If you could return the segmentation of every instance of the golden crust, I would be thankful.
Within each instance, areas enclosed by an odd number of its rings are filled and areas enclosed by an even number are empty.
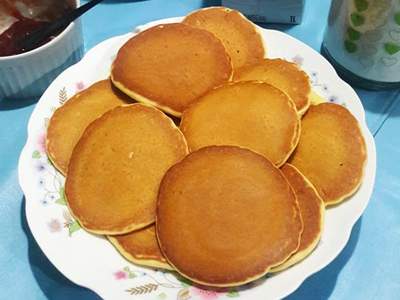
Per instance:
[[[195,11],[184,18],[183,23],[193,26],[197,28],[204,29],[212,33],[222,41],[227,51],[231,58],[234,69],[236,69],[249,64],[253,64],[263,59],[265,55],[265,50],[262,37],[257,30],[256,26],[238,11],[223,7],[210,7]]]
[[[159,268],[170,270],[174,270],[167,262],[162,254],[158,244],[155,232],[155,225],[153,224],[145,228],[122,235],[106,236],[109,240],[121,254],[124,257],[128,260],[136,264],[150,267]]]
[[[294,63],[281,59],[265,59],[255,64],[247,66],[235,71],[233,80],[236,81],[257,80],[266,82],[280,89],[292,98],[300,115],[304,114],[310,105],[310,99],[311,89],[308,75],[303,71]]]
[[[266,157],[278,166],[282,165],[288,158],[297,145],[300,135],[300,121],[293,103],[288,96],[275,87],[263,82],[238,82],[223,85],[211,91],[200,98],[183,113],[180,127],[187,140],[190,150],[194,151],[208,145],[233,145],[248,148]]]
[[[121,234],[142,228],[154,222],[155,218],[155,210],[158,188],[162,178],[167,169],[186,155],[188,151],[186,142],[182,134],[172,121],[160,111],[154,108],[140,104],[117,107],[103,115],[88,126],[75,148],[72,154],[65,186],[65,191],[68,205],[73,215],[85,229],[91,232],[101,234]]]
[[[343,106],[330,103],[324,103],[317,105],[312,105],[302,120],[302,130],[300,140],[298,145],[289,162],[294,166],[311,181],[326,205],[337,204],[353,194],[358,188],[361,183],[367,156],[365,142],[358,123],[354,116]]]
[[[132,38],[120,49],[112,67],[111,76],[113,83],[120,89],[138,101],[154,105],[172,115],[179,116],[184,109],[198,97],[212,88],[229,80],[232,75],[232,65],[229,57],[222,43],[212,34],[207,31],[199,29],[180,23],[174,23],[155,26],[138,34]]]
[[[246,149],[233,146],[209,146],[192,153],[168,170],[161,183],[157,204],[156,231],[160,247],[168,262],[181,274],[199,284],[224,287],[241,285],[263,276],[270,268],[283,262],[298,248],[302,225],[295,194],[280,170],[264,157]]]
[[[69,161],[74,147],[87,126],[94,120],[110,109],[127,103],[127,97],[114,90],[109,79],[94,83],[93,85],[75,95],[55,111],[49,122],[46,138],[46,149],[48,157],[56,168],[64,175],[66,175]]]
[[[270,272],[277,272],[286,269],[302,260],[314,250],[320,239],[322,232],[324,220],[325,208],[323,201],[318,194],[316,190],[308,180],[293,166],[289,164],[285,164],[281,169],[286,178],[296,194],[303,223],[303,230],[301,236],[299,248],[297,250],[291,257],[282,264],[271,269]]]

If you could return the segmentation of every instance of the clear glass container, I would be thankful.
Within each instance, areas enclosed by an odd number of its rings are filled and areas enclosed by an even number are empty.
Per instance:
[[[368,89],[400,88],[400,0],[333,0],[331,5],[327,28],[325,33],[321,51],[336,69],[341,77],[353,84]]]

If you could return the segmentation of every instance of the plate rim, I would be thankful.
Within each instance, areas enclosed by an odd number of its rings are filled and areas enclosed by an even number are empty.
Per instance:
[[[29,118],[27,129],[27,140],[21,152],[18,162],[18,176],[19,184],[24,194],[25,204],[25,212],[28,225],[38,245],[45,255],[57,270],[72,282],[79,286],[90,289],[99,296],[106,296],[103,289],[101,290],[88,281],[77,279],[76,274],[71,274],[67,271],[63,270],[55,258],[47,253],[45,243],[39,235],[39,231],[33,230],[36,226],[33,222],[29,208],[29,203],[34,201],[28,199],[27,194],[29,194],[26,184],[27,179],[23,176],[23,170],[29,159],[29,155],[28,150],[30,142],[30,137],[32,137],[33,117],[39,111],[48,92],[53,88],[53,84],[66,72],[70,72],[89,61],[91,56],[108,44],[117,43],[118,40],[125,39],[149,27],[163,23],[179,22],[184,17],[173,17],[164,19],[156,20],[136,27],[133,32],[114,36],[101,42],[90,49],[79,62],[71,66],[61,73],[49,86],[36,104]],[[347,231],[342,233],[342,240],[341,245],[326,258],[310,271],[300,278],[293,281],[286,288],[286,292],[281,295],[282,298],[289,295],[299,288],[302,283],[308,278],[330,264],[342,251],[349,241],[351,234],[353,228],[364,212],[371,198],[375,183],[376,173],[376,147],[374,139],[367,125],[366,120],[365,110],[359,97],[353,88],[346,82],[339,77],[336,71],[326,58],[318,52],[300,40],[293,37],[288,34],[277,30],[267,29],[257,26],[259,30],[270,32],[281,35],[294,41],[301,44],[315,55],[319,56],[324,62],[325,66],[329,68],[331,73],[335,75],[335,80],[351,92],[358,105],[363,109],[359,121],[368,149],[368,160],[373,168],[371,171],[371,186],[367,188],[368,197],[359,213],[352,218]]]

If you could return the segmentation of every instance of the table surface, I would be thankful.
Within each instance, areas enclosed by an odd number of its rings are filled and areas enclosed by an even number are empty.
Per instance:
[[[400,90],[374,92],[356,89],[366,111],[368,126],[376,140],[378,165],[375,189],[367,209],[354,227],[348,244],[337,258],[326,267],[306,280],[288,299],[399,299],[400,291],[400,273],[399,269],[400,257],[400,133]],[[35,105],[34,101],[11,103],[0,100],[0,299],[100,299],[96,294],[72,283],[54,268],[39,248],[27,226],[24,210],[24,197],[18,183],[17,164],[19,155],[27,136],[26,129],[28,120]],[[193,10],[205,6],[219,4],[218,1],[196,0],[152,0],[146,1],[106,0],[83,17],[85,45],[86,50],[110,37],[130,31],[136,26],[157,19],[184,15]],[[329,0],[307,0],[303,24],[297,26],[281,25],[269,25],[265,27],[282,30],[301,40],[315,49],[319,50],[329,9]]]

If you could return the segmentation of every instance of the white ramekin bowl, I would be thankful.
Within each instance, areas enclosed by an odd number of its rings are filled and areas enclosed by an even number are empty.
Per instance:
[[[77,62],[82,58],[84,50],[81,22],[79,20],[72,23],[62,32],[49,42],[35,49],[25,53],[10,56],[0,57],[0,100],[7,99],[22,99],[39,97],[53,80],[64,70],[69,66]],[[79,0],[76,0],[77,4],[79,4]]]

